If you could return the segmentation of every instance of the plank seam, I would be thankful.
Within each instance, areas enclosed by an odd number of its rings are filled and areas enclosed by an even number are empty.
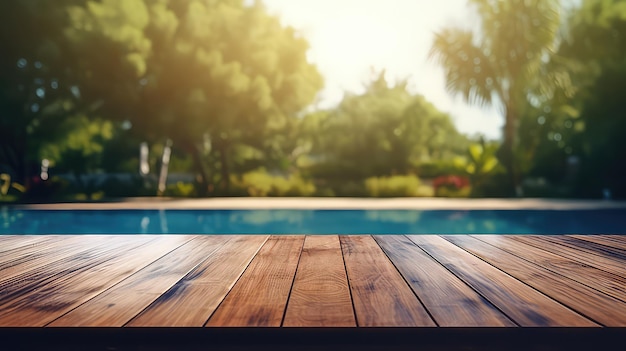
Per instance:
[[[174,286],[186,277],[192,272],[200,265],[204,263],[214,253],[220,248],[233,239],[229,238],[228,240],[222,243],[219,247],[212,251],[202,260],[197,264],[192,267],[188,272],[183,275],[177,280],[171,284],[168,288],[163,291],[167,292]],[[162,294],[155,298],[152,302],[139,311],[131,318],[120,327],[127,327],[131,322],[145,311],[151,307],[162,295]]]
[[[410,242],[416,246],[437,263],[453,275],[467,286],[474,291],[493,307],[501,313],[508,319],[512,322],[519,327],[522,327],[519,323],[512,318],[493,302],[479,291],[471,284],[470,284],[464,279],[456,274],[445,265],[438,260],[418,244],[411,240],[410,235],[405,235]],[[440,235],[436,235],[440,237]]]
[[[576,245],[573,243],[579,243],[590,249],[591,251],[600,253],[605,252],[610,255],[617,255],[616,259],[623,260],[621,261],[626,261],[626,250],[616,247],[600,243],[594,241],[588,240],[583,239],[569,235],[563,236],[573,241],[574,242],[570,244]]]
[[[561,257],[570,260],[575,261],[582,264],[591,265],[580,260],[573,257],[569,257],[565,256],[561,253],[548,251],[540,246],[529,243],[519,240],[518,240],[512,235],[512,239],[518,242],[531,246],[535,247],[539,249]],[[622,277],[622,278],[626,278],[626,274],[613,272],[597,265],[593,265],[594,268],[601,270],[607,273]],[[555,242],[547,241],[549,243],[566,248],[567,249],[573,250],[580,249],[575,247],[569,246],[559,242]],[[592,256],[596,256],[600,258],[609,259],[606,257],[593,252],[585,252]],[[614,263],[619,263],[618,261]]]
[[[296,267],[287,297],[280,324],[280,327],[283,327],[286,314],[291,298],[291,296],[295,282],[295,278],[297,274],[300,264],[303,250],[307,235],[304,235],[304,239],[302,240],[302,244],[300,250],[299,249],[298,261],[296,265]]]
[[[43,277],[39,280],[35,281],[30,280],[30,277],[21,277],[22,273],[11,278],[5,281],[1,281],[1,285],[5,285],[26,280],[30,282],[26,285],[32,288],[35,286],[41,287],[51,283],[58,279],[62,279],[65,275],[74,273],[79,270],[88,270],[103,264],[113,259],[110,257],[102,261],[93,261],[93,256],[86,263],[80,264],[69,261],[70,265],[66,267],[61,267],[62,269],[50,275]],[[106,248],[105,243],[79,253],[96,250],[95,252],[99,255],[107,255],[120,247]],[[153,238],[145,242],[138,244],[132,248],[133,250],[149,244],[158,238]],[[53,262],[56,264],[64,260],[68,260],[78,254],[74,254]],[[30,274],[35,269],[31,269],[26,271]]]
[[[265,245],[271,236],[267,234],[265,239],[262,243],[252,255],[242,271],[241,271],[228,291],[223,297],[210,314],[202,325],[203,329],[205,326],[206,328],[208,323],[211,318],[219,308],[224,301],[231,292],[234,286],[236,285],[247,270],[254,259],[260,251]]]
[[[383,253],[391,263],[396,270],[409,288],[411,292],[415,295],[419,302],[433,322],[435,323],[436,327],[441,327],[440,325],[426,306],[420,297],[412,287],[410,283],[409,283],[404,275],[389,256],[385,249],[379,243],[375,235],[371,235],[375,242],[379,247]],[[415,244],[412,241],[410,242]]]
[[[48,326],[53,323],[57,320],[70,313],[81,306],[87,303],[117,286],[121,284],[128,279],[137,274],[153,263],[174,251],[187,244],[194,239],[193,237],[159,257],[154,260],[149,262],[135,272],[116,283],[110,286],[101,292],[87,300],[78,305],[66,312],[44,325],[44,327]],[[154,241],[159,238],[156,238],[146,243],[147,244]]]
[[[557,303],[562,306],[573,311],[578,314],[590,320],[599,325],[604,326],[603,324],[593,318],[578,310],[564,303],[542,291],[537,288],[514,276],[510,274],[506,271],[476,255],[472,252],[448,240],[444,237],[441,237],[445,240],[471,255],[486,263],[509,276],[514,279],[520,282]],[[498,248],[497,246],[491,245],[495,248],[502,250],[510,254],[526,261],[536,266],[547,270],[558,275],[561,275],[539,265],[535,264],[509,252],[505,250]],[[564,276],[563,277],[565,278],[584,285],[584,284]],[[479,240],[483,243],[485,241]],[[475,236],[469,236],[473,238]],[[610,297],[610,295],[606,295]]]
[[[625,252],[626,254],[626,246],[622,247],[621,245],[625,243],[619,241],[614,238],[614,235],[590,235],[577,234],[573,235],[566,235],[566,236],[574,239],[581,240],[587,242],[591,242],[596,244],[605,246],[612,249]],[[593,236],[598,236],[606,241],[606,242],[599,242],[588,239]],[[619,246],[612,246],[609,244],[607,242],[611,242]]]
[[[479,237],[472,235],[469,236],[472,237],[488,245],[499,249],[523,260],[531,264],[549,271],[560,276],[564,278],[585,286],[594,290],[602,294],[626,303],[626,299],[619,298],[616,296],[611,295],[604,292],[591,285],[582,282],[576,279],[567,276],[551,269],[538,264],[507,249],[501,248],[486,241],[479,239]],[[555,253],[545,250],[541,250],[548,253],[556,255],[563,259],[585,264],[584,262],[577,261],[564,256],[558,255]],[[594,266],[593,268],[597,269],[609,274],[618,275],[611,272],[606,271]],[[540,249],[542,248],[529,244],[525,244],[536,249]],[[517,241],[519,243],[524,244],[526,243]]]
[[[343,245],[341,245],[341,238],[338,234],[338,239],[340,246],[341,253],[342,259],[343,264],[349,291],[351,304],[356,327],[359,327],[359,322],[354,303],[354,299],[352,291],[352,286],[350,281],[350,277],[347,268],[345,258],[345,253],[343,249]]]

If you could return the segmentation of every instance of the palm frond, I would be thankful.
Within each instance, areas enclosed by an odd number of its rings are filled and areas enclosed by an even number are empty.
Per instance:
[[[448,28],[436,33],[434,41],[430,51],[429,57],[443,67],[446,80],[446,89],[451,94],[460,94],[468,103],[480,105],[492,105],[494,96],[501,98],[498,78],[494,69],[494,62],[488,51],[474,43],[474,37],[472,32],[454,28]]]

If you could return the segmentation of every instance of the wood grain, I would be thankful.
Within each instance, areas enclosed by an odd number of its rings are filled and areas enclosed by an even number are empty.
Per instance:
[[[343,253],[355,311],[358,325],[365,327],[394,327],[437,326],[409,286],[378,245],[371,236],[339,236]]]
[[[373,237],[398,269],[415,293],[419,297],[438,325],[448,327],[481,326],[516,326],[513,322],[482,296],[478,294],[462,281],[434,260],[405,236],[387,235],[382,235]]]
[[[56,235],[0,235],[0,253],[6,254],[5,253],[24,249],[27,250],[32,249],[36,249],[37,246],[46,242],[58,240],[58,237],[63,237]]]
[[[447,240],[493,265],[499,269],[529,285],[569,307],[605,326],[620,327],[626,326],[626,303],[605,294],[593,288],[580,283],[516,256],[508,252],[472,237],[464,235],[451,235],[443,237]]]
[[[162,236],[155,239],[145,238],[138,238],[132,245],[125,245],[121,251],[119,246],[112,245],[113,249],[79,258],[74,266],[70,265],[50,278],[43,270],[41,279],[29,285],[16,287],[8,287],[9,293],[0,300],[0,325],[7,326],[43,326],[84,302],[90,299],[190,239],[184,236]],[[123,240],[120,236],[115,238]]]
[[[56,236],[50,240],[18,250],[14,250],[2,254],[2,261],[0,264],[0,282],[8,280],[18,275],[25,274],[31,271],[39,269],[44,266],[52,265],[69,257],[93,250],[99,246],[106,242],[107,237],[96,235],[82,235],[78,236]]]
[[[583,240],[592,242],[606,246],[614,249],[618,249],[622,251],[626,252],[626,240],[621,240],[624,235],[568,235],[571,237],[579,240]]]
[[[560,249],[559,245],[547,243],[540,248],[515,240],[515,236],[501,236],[481,235],[475,237],[478,239],[495,246],[551,271],[596,289],[615,298],[626,301],[626,278],[607,272],[603,270],[575,260],[561,256],[550,251]]]
[[[596,326],[598,325],[581,315],[505,273],[438,236],[432,235],[411,235],[409,238],[440,263],[471,286],[518,324],[522,326],[544,327],[551,326]]]
[[[561,239],[560,236],[533,236],[531,237],[519,235],[520,236],[511,236],[511,238],[518,241],[558,255],[614,274],[626,279],[626,262],[615,257],[606,252],[603,254],[586,249],[583,245],[573,245]]]
[[[607,256],[623,262],[626,266],[626,251],[620,249],[613,246],[608,246],[585,240],[582,240],[565,235],[557,236],[550,236],[549,238],[555,239],[559,239],[561,242],[563,244],[570,247],[582,248],[586,251],[599,255],[603,256]]]
[[[170,288],[141,313],[129,322],[127,326],[177,326],[198,327],[203,326],[239,278],[250,262],[268,238],[266,235],[244,235],[235,236],[214,252],[203,262]]]
[[[229,236],[196,236],[190,241],[170,252],[101,294],[86,302],[53,322],[48,326],[84,326],[117,327],[122,326],[139,313],[193,269],[201,263],[229,240]]]
[[[113,236],[106,236],[102,242],[96,245],[93,245],[92,237],[86,237],[82,239],[85,246],[85,250],[79,250],[69,255],[65,254],[64,248],[47,256],[42,265],[38,265],[39,269],[29,269],[7,278],[0,281],[0,305],[31,291],[41,290],[48,284],[53,284],[56,279],[62,279],[65,275],[83,267],[103,255],[145,244],[155,238],[143,237],[127,237],[117,238]],[[57,255],[65,257],[59,260],[55,259]]]
[[[241,277],[209,320],[206,326],[234,326],[249,327],[253,326],[266,327],[279,327],[282,321],[290,291],[294,278],[305,236],[271,236],[257,254]]]
[[[287,307],[283,324],[285,326],[320,327],[345,327],[356,326],[356,321],[354,315],[347,278],[338,236],[333,235],[325,236],[306,236],[289,301]]]
[[[624,327],[626,317],[626,262],[623,258],[624,236],[477,236],[413,237],[422,248],[404,236],[274,236],[222,236],[72,235],[26,236],[0,236],[0,267],[0,326],[118,326],[122,325],[153,326],[276,326],[283,314],[284,325],[333,326],[428,326],[429,316],[440,326],[516,326],[511,317],[521,325],[554,325],[553,320],[563,320],[562,311],[554,311],[554,304],[606,326]],[[527,323],[508,308],[527,312],[526,318],[537,323]]]

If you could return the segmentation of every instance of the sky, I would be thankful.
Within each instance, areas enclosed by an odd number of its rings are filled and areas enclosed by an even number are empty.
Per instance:
[[[421,94],[441,110],[450,114],[459,131],[469,134],[480,133],[491,139],[500,138],[503,119],[495,109],[470,106],[459,97],[450,96],[445,90],[445,82],[442,69],[427,58],[433,38],[433,33],[446,26],[458,26],[469,27],[473,24],[465,0],[263,0],[270,13],[280,17],[283,24],[295,27],[310,43],[308,59],[318,67],[325,80],[325,87],[320,96],[319,108],[335,106],[342,98],[344,91],[358,93],[363,91],[363,85],[372,79],[372,67],[377,71],[385,69],[388,82],[409,78],[409,91]]]

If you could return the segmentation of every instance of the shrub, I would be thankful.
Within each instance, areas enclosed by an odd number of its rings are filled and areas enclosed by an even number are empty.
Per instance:
[[[438,177],[433,180],[433,185],[436,189],[442,187],[446,187],[456,189],[460,189],[469,186],[469,181],[467,177],[465,177],[454,175],[448,175],[446,176],[442,176]]]
[[[174,184],[168,184],[164,192],[164,196],[179,197],[191,197],[196,195],[194,184],[179,181]]]
[[[246,173],[238,177],[234,176],[231,179],[233,193],[243,193],[253,197],[276,196],[311,196],[316,192],[316,188],[314,184],[298,175],[291,175],[287,177],[279,176],[274,176],[263,170],[259,170]]]
[[[369,196],[376,197],[405,197],[418,196],[420,191],[420,182],[419,178],[413,175],[405,175],[403,176],[379,177],[372,177],[365,180],[365,186]]]
[[[97,185],[98,190],[104,192],[105,196],[111,198],[139,196],[147,196],[154,195],[157,190],[153,187],[148,187],[143,178],[138,175],[134,175],[128,178],[120,178],[116,176],[108,176],[98,187]]]
[[[464,170],[460,169],[453,161],[435,161],[431,162],[425,162],[418,165],[418,174],[422,179],[429,178],[435,178],[440,176],[449,175],[459,175],[464,174]]]
[[[471,188],[469,183],[469,179],[466,177],[455,175],[447,175],[445,176],[439,176],[433,180],[433,184],[435,196],[442,197],[469,197],[471,194]]]
[[[435,196],[438,197],[462,198],[466,198],[472,196],[472,188],[469,186],[458,189],[450,187],[441,187],[435,189]]]
[[[326,182],[326,187],[324,188],[328,194],[332,194],[332,196],[343,197],[365,197],[369,196],[364,183],[362,180],[340,180],[334,179]]]

